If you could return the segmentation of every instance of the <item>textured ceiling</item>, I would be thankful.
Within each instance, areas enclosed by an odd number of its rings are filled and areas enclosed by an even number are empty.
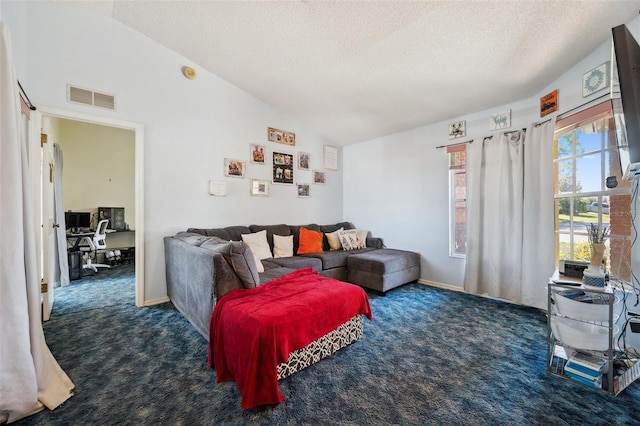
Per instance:
[[[344,146],[520,100],[534,95],[611,37],[611,27],[629,22],[639,14],[640,1],[311,1],[166,1],[82,1],[57,0],[79,7],[88,8],[107,15],[144,34],[258,98],[303,120],[319,133]]]

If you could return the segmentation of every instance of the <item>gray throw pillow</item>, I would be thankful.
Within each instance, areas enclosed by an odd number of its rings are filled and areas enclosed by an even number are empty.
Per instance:
[[[254,258],[248,246],[243,241],[233,241],[220,243],[214,239],[203,244],[202,247],[212,251],[220,253],[242,282],[243,287],[248,289],[256,287],[260,285],[260,281]]]

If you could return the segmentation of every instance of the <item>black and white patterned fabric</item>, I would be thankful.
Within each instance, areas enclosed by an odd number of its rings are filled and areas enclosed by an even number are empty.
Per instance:
[[[361,315],[356,315],[348,321],[324,336],[312,342],[304,348],[294,351],[289,354],[289,362],[278,364],[278,380],[288,377],[294,373],[303,369],[334,353],[352,343],[356,342],[363,334],[363,320]]]

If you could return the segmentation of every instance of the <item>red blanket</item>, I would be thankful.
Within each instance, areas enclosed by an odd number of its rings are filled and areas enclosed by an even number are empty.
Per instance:
[[[281,403],[285,398],[279,391],[277,379],[277,365],[288,361],[288,353],[302,348],[328,333],[358,314],[364,314],[371,320],[371,311],[366,293],[360,287],[322,276],[310,268],[296,271],[256,288],[235,290],[222,297],[216,304],[211,317],[208,364],[212,367],[214,359],[218,382],[235,380],[242,395],[241,408],[246,409],[261,405]]]

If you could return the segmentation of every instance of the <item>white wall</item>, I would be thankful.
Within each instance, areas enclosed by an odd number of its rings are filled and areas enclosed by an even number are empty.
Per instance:
[[[350,146],[344,147],[344,216],[360,226],[373,230],[375,235],[384,236],[386,246],[414,250],[422,254],[421,280],[462,288],[464,275],[464,259],[449,257],[449,244],[448,157],[445,149],[436,149],[436,146],[452,143],[448,138],[448,124],[466,119],[467,137],[458,141],[479,140],[489,135],[489,114],[512,109],[512,129],[525,128],[531,123],[543,121],[551,116],[539,118],[539,98],[555,89],[559,89],[559,114],[581,105],[606,93],[601,91],[583,99],[581,88],[583,74],[611,58],[611,41],[603,44],[590,55],[532,97],[507,105],[498,105],[494,108],[460,117],[454,117],[446,121]],[[635,36],[640,40],[640,17],[627,25]]]
[[[52,119],[59,123],[59,138],[56,142],[60,145],[63,153],[63,190],[65,211],[90,211],[99,207],[123,207],[125,211],[125,221],[133,228],[135,217],[135,132],[131,130],[63,119]]]
[[[250,178],[271,179],[269,166],[249,164],[247,179],[224,178],[223,165],[225,157],[249,161],[249,143],[266,144],[270,152],[275,149],[293,153],[302,151],[311,153],[311,169],[322,169],[322,146],[333,142],[315,133],[304,124],[264,103],[116,21],[90,12],[50,2],[3,2],[2,13],[16,39],[25,39],[26,60],[23,72],[18,66],[18,76],[34,104],[144,124],[145,218],[145,300],[156,300],[166,296],[163,237],[192,226],[211,227],[239,224],[310,223],[330,223],[342,220],[342,172],[327,171],[327,182],[325,186],[312,185],[311,199],[297,198],[294,186],[272,185],[270,197],[250,197],[249,190]],[[112,112],[66,102],[67,83],[116,95],[117,110]],[[267,142],[268,126],[296,132],[296,147]],[[209,179],[228,181],[228,194],[225,198],[207,195]],[[183,65],[193,66],[199,74],[195,80],[188,80],[181,75]],[[295,170],[297,182],[311,182],[311,172]]]

